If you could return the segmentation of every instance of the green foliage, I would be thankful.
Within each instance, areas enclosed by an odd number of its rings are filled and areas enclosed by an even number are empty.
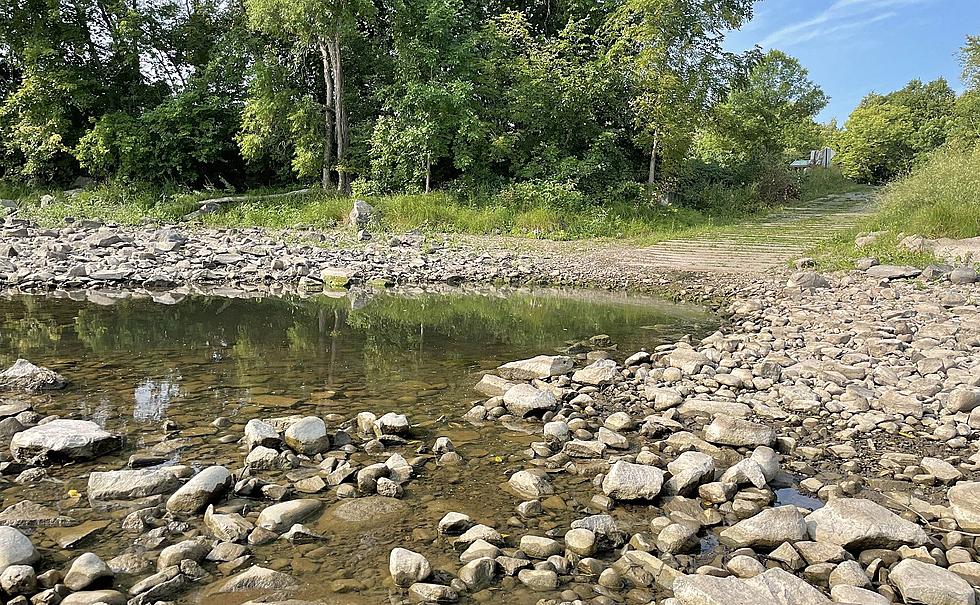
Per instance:
[[[836,138],[837,153],[835,160],[845,177],[868,183],[881,183],[906,173],[911,168],[913,153],[911,142],[914,132],[910,111],[905,107],[885,102],[876,102],[862,104],[851,113],[842,132]]]
[[[931,154],[928,160],[916,166],[912,173],[887,185],[880,194],[875,214],[860,225],[854,232],[846,234],[816,251],[823,264],[831,268],[850,268],[856,258],[868,256],[878,258],[880,262],[922,266],[936,261],[930,254],[910,251],[898,244],[905,235],[916,234],[931,238],[966,238],[980,236],[980,148],[968,149],[944,148]],[[854,238],[858,231],[882,233],[872,246],[858,249],[854,246]]]

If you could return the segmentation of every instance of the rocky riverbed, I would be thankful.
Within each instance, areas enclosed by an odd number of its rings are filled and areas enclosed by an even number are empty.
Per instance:
[[[472,383],[477,400],[454,419],[478,430],[498,426],[527,437],[506,461],[506,477],[455,475],[455,482],[501,483],[492,505],[462,512],[443,502],[438,516],[389,547],[386,561],[351,579],[327,573],[377,545],[337,541],[337,535],[378,521],[400,527],[408,515],[406,498],[426,475],[477,463],[447,435],[414,423],[412,405],[352,414],[274,414],[212,419],[216,437],[238,452],[229,459],[180,459],[181,440],[200,436],[195,426],[135,452],[126,464],[87,473],[83,487],[43,503],[7,501],[0,515],[0,584],[9,603],[89,604],[306,599],[329,603],[377,602],[380,585],[390,602],[622,603],[680,605],[924,603],[928,605],[976,605],[980,574],[980,452],[980,292],[969,269],[883,267],[869,258],[863,271],[830,275],[808,273],[736,281],[705,278],[694,285],[705,297],[726,294],[725,326],[704,338],[685,338],[637,352],[611,350],[601,338],[560,355],[547,354],[506,363]],[[508,252],[469,253],[401,241],[356,251],[278,244],[272,234],[243,232],[180,239],[171,229],[113,230],[79,224],[48,234],[32,226],[7,224],[6,283],[26,291],[108,284],[150,287],[188,283],[246,288],[281,284],[322,289],[325,279],[412,281],[581,280],[591,269],[571,271]],[[30,483],[119,449],[121,437],[85,417],[55,418],[44,411],[71,390],[71,377],[20,361],[1,375],[0,433],[7,444],[0,470],[11,483]],[[76,552],[72,547],[104,529],[130,536],[131,544],[112,553]],[[84,497],[93,517],[77,525],[70,512]],[[321,573],[323,586],[308,585]]]

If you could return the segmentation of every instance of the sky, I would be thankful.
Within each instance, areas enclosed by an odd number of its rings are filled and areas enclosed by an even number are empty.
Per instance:
[[[779,49],[795,57],[808,69],[810,76],[832,98],[817,120],[823,122],[836,118],[842,124],[851,111],[868,92],[886,93],[900,88],[915,77],[927,82],[943,75],[958,92],[962,90],[956,54],[968,35],[980,35],[980,0],[761,0],[756,5],[753,19],[740,30],[728,34],[725,45],[729,50],[740,51],[759,45],[765,50]]]

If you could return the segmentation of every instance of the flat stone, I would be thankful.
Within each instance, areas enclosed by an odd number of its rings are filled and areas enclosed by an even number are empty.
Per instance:
[[[620,460],[615,463],[603,479],[602,486],[603,493],[611,498],[619,500],[652,500],[658,496],[662,488],[664,480],[664,471],[656,467],[645,465],[635,464]]]
[[[716,416],[712,422],[705,429],[704,438],[708,443],[735,446],[770,446],[774,444],[776,438],[774,430],[770,427],[743,419],[722,414]]]
[[[962,482],[955,485],[948,490],[947,494],[954,519],[962,530],[970,532],[980,532],[980,482]]]
[[[571,358],[564,356],[550,356],[542,355],[527,359],[506,363],[500,366],[497,370],[498,375],[507,380],[528,380],[543,379],[569,372],[573,369],[573,362]]]
[[[0,391],[17,391],[31,393],[38,393],[49,390],[56,390],[64,388],[67,384],[67,380],[59,374],[49,369],[37,366],[25,359],[17,359],[11,367],[0,373]]]
[[[57,419],[15,434],[11,441],[10,449],[15,461],[39,464],[89,459],[97,457],[120,448],[122,444],[122,438],[109,433],[93,422],[78,420]]]
[[[735,548],[775,548],[786,542],[793,542],[805,539],[807,535],[807,527],[803,517],[795,506],[788,505],[775,508],[767,509],[749,518],[745,519],[722,531],[719,537],[722,543]]]
[[[906,603],[920,603],[924,605],[976,605],[974,589],[967,581],[949,570],[913,559],[905,559],[893,567],[889,574],[889,581],[897,587]]]
[[[316,499],[298,499],[272,505],[262,510],[256,522],[257,526],[274,532],[281,533],[294,525],[318,512],[321,508],[322,502]]]
[[[552,392],[545,390],[540,390],[528,384],[521,383],[510,388],[503,396],[504,405],[510,413],[522,418],[534,414],[539,415],[552,410],[557,406],[557,400]]]
[[[90,473],[87,488],[88,497],[92,500],[119,500],[137,498],[169,493],[179,488],[181,484],[178,478],[171,472],[164,470],[118,470],[120,471],[94,472]]]
[[[293,590],[299,588],[299,582],[287,574],[258,566],[253,566],[222,583],[214,592],[223,593],[258,591],[270,591]]]
[[[863,550],[871,548],[896,548],[903,545],[917,546],[927,543],[928,537],[921,527],[900,517],[894,513],[869,500],[850,498],[835,498],[822,507],[805,517],[809,537],[813,540],[835,544],[850,550]]]

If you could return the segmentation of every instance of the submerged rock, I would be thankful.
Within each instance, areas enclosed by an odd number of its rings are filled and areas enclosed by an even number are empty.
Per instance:
[[[91,500],[117,500],[144,497],[154,495],[169,493],[180,487],[180,482],[174,474],[166,470],[121,470],[117,471],[95,472],[90,473],[88,483],[88,495]]]
[[[219,593],[258,591],[264,591],[295,590],[299,585],[299,581],[284,573],[255,565],[222,583],[215,591]]]

